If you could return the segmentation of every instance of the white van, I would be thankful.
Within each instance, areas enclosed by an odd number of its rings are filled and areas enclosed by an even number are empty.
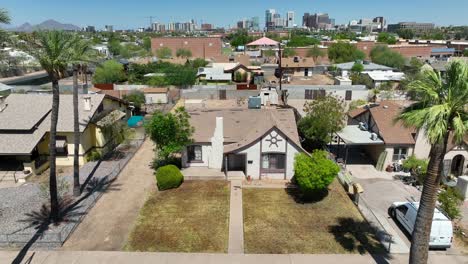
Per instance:
[[[453,228],[451,220],[447,216],[441,212],[436,208],[434,214],[432,224],[429,244],[430,248],[450,248],[452,243],[453,235]],[[390,216],[400,223],[406,230],[409,234],[413,233],[414,226],[417,214],[419,203],[409,202],[394,202],[388,211]]]

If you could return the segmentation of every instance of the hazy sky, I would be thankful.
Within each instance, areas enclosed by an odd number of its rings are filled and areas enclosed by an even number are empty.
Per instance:
[[[12,18],[12,25],[19,25],[26,22],[36,24],[48,19],[54,19],[64,23],[72,23],[80,26],[93,25],[100,29],[106,24],[114,25],[114,28],[135,28],[149,25],[149,16],[154,16],[153,20],[165,23],[173,21],[185,22],[193,18],[198,22],[212,23],[218,26],[234,26],[238,20],[255,16],[260,17],[261,24],[264,24],[265,9],[275,9],[283,15],[290,10],[296,12],[296,24],[302,24],[302,16],[304,12],[326,12],[340,24],[353,19],[368,18],[383,16],[391,23],[403,21],[432,22],[438,25],[468,25],[468,0],[395,0],[389,1],[367,0],[291,0],[287,1],[271,0],[236,0],[232,1],[220,0],[181,0],[177,1],[145,0],[132,1],[126,0],[82,0],[78,1],[64,0],[1,0],[0,8],[5,8],[9,11]]]

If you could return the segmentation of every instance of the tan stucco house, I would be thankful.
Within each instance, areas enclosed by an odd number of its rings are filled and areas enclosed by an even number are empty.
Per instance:
[[[13,171],[27,170],[33,173],[40,173],[48,168],[49,138],[52,99],[52,95],[26,94],[12,94],[0,102],[0,170]],[[114,98],[99,94],[79,95],[79,118],[81,138],[79,163],[83,165],[86,161],[85,155],[93,150],[105,147],[108,141],[103,132],[99,122],[111,114],[116,119],[124,118],[127,107],[125,103]],[[72,95],[62,94],[60,98],[59,117],[57,128],[57,166],[73,166],[73,154],[74,150],[73,139],[73,112]]]

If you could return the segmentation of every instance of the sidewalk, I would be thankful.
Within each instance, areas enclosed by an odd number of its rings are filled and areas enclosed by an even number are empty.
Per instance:
[[[198,254],[176,253],[132,253],[128,252],[70,251],[38,251],[28,253],[21,263],[36,264],[60,264],[64,263],[83,264],[111,263],[112,264],[135,263],[143,263],[200,264],[236,264],[240,263],[251,264],[274,264],[278,263],[295,264],[317,263],[326,264],[338,263],[343,264],[392,263],[401,264],[408,263],[408,255],[393,255],[391,260],[386,260],[382,258],[367,255],[349,254],[331,255],[301,255],[297,254],[281,255],[264,254],[260,255],[232,254]],[[434,264],[438,263],[451,264],[467,263],[468,257],[459,255],[431,255],[428,263]],[[17,252],[7,251],[0,251],[0,263],[11,263],[14,259]]]
[[[230,211],[229,232],[229,236],[228,253],[234,253],[238,254],[244,252],[244,240],[243,233],[244,235],[243,226],[243,216],[242,193],[242,180],[231,180],[230,205]]]

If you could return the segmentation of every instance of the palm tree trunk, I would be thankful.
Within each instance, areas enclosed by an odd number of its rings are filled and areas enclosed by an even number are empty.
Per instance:
[[[73,108],[74,130],[74,152],[73,161],[74,159],[73,166],[73,195],[76,197],[81,195],[80,181],[79,176],[79,158],[80,136],[79,124],[78,101],[78,65],[73,65]]]
[[[58,78],[52,77],[52,88],[53,95],[52,99],[51,122],[50,135],[49,154],[50,174],[49,185],[51,209],[51,218],[52,222],[58,222],[59,218],[59,206],[57,189],[56,168],[56,144],[57,128],[59,109],[59,89]]]
[[[437,199],[437,195],[439,188],[443,167],[443,162],[446,151],[446,148],[448,140],[448,132],[443,141],[444,142],[433,144],[430,152],[430,160],[428,166],[427,174],[424,183],[420,203],[412,236],[409,264],[423,264],[427,263],[430,237],[432,221]]]

